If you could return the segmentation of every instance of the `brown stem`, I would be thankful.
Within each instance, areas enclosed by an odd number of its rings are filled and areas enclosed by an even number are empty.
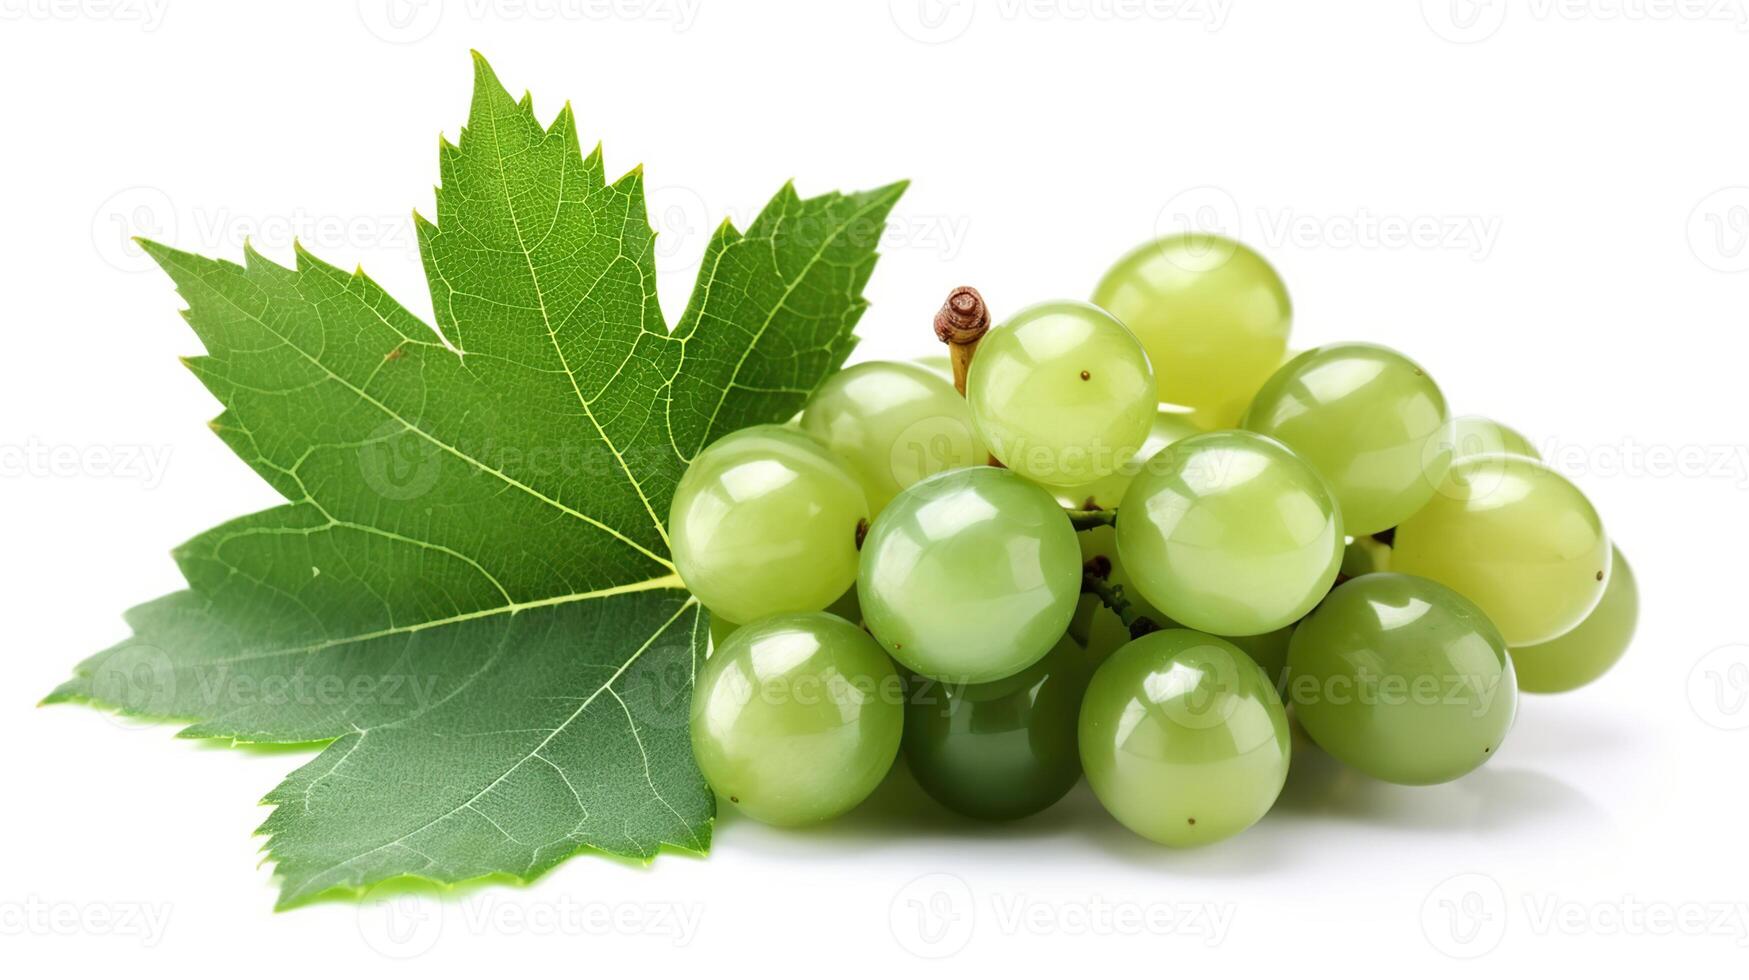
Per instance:
[[[959,286],[951,292],[934,318],[934,329],[938,340],[948,345],[955,387],[964,397],[969,366],[979,342],[990,327],[990,319],[987,307],[979,291],[969,286]]]

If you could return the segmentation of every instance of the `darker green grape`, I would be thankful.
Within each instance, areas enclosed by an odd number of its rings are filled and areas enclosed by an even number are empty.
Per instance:
[[[913,677],[906,706],[904,750],[912,772],[927,793],[949,808],[969,816],[986,819],[1013,819],[1036,813],[1060,799],[1080,777],[1081,768],[1076,746],[1077,718],[1090,670],[1080,646],[1065,637],[1041,660],[1012,677],[980,684],[960,685]]]
[[[1415,785],[1447,782],[1475,769],[1497,751],[1515,715],[1516,688],[1511,661],[1500,633],[1475,604],[1438,583],[1408,575],[1385,573],[1361,576],[1337,587],[1295,631],[1290,644],[1288,695],[1303,726],[1316,743],[1344,763],[1385,781]]]
[[[1597,606],[1577,627],[1545,643],[1511,649],[1520,690],[1537,693],[1558,693],[1572,690],[1594,681],[1610,669],[1626,651],[1632,639],[1638,619],[1638,589],[1631,567],[1616,548],[1613,553],[1608,581],[1603,595]]]

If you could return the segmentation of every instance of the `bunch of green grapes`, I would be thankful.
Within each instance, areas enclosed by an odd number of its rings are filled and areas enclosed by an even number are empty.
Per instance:
[[[960,288],[935,323],[950,356],[852,365],[823,382],[788,426],[761,425],[726,435],[696,456],[674,494],[668,527],[677,571],[710,616],[711,654],[695,680],[690,728],[699,769],[724,802],[765,823],[795,825],[837,817],[868,797],[900,757],[927,797],[968,818],[1012,821],[1051,807],[1082,778],[1118,823],[1165,846],[1199,846],[1242,832],[1269,812],[1289,776],[1289,708],[1315,746],[1377,780],[1417,786],[1457,779],[1498,754],[1525,692],[1566,692],[1601,677],[1627,650],[1637,619],[1637,582],[1588,499],[1519,433],[1487,418],[1453,415],[1433,375],[1404,353],[1357,341],[1287,350],[1291,306],[1279,277],[1258,253],[1215,235],[1162,238],[1121,259],[1086,302],[1040,302],[992,325],[975,292]]]

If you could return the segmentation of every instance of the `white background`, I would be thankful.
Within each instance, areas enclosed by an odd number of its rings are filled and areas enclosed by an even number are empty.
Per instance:
[[[1443,976],[1509,967],[1563,974],[1590,962],[1675,976],[1740,974],[1749,958],[1749,715],[1746,308],[1749,297],[1749,17],[1740,0],[1261,2],[734,2],[201,3],[194,0],[0,0],[3,327],[0,427],[6,650],[0,658],[0,957],[23,973],[133,975],[624,975],[658,966],[885,976],[997,968],[1173,976],[1211,966]],[[670,317],[678,313],[709,229],[726,214],[743,221],[788,177],[805,193],[913,178],[874,280],[858,358],[925,353],[929,318],[949,286],[974,282],[998,309],[1088,292],[1105,266],[1135,243],[1193,220],[1240,234],[1278,264],[1296,301],[1295,346],[1358,338],[1397,346],[1430,367],[1457,408],[1515,424],[1589,492],[1640,575],[1644,611],[1636,648],[1611,676],[1571,696],[1526,699],[1503,751],[1472,777],[1429,790],[1371,784],[1304,750],[1277,810],[1246,835],[1197,853],[1158,850],[1111,823],[1084,789],[1036,820],[994,829],[936,816],[902,781],[835,827],[783,834],[725,816],[710,859],[662,858],[650,870],[579,856],[531,888],[473,887],[442,903],[420,897],[272,914],[271,868],[258,866],[258,798],[307,756],[211,748],[77,707],[34,707],[79,658],[124,637],[121,609],[180,586],[168,549],[214,522],[275,501],[204,426],[218,408],[175,358],[198,351],[169,285],[125,240],[134,232],[235,259],[245,235],[282,260],[294,233],[335,264],[359,262],[414,311],[429,311],[408,215],[431,210],[438,132],[454,135],[468,106],[471,46],[485,52],[512,90],[532,89],[543,119],[571,99],[585,138],[605,141],[610,173],[647,162]]]

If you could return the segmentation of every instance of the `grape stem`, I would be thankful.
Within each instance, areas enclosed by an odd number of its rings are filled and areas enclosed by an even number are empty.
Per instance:
[[[978,290],[969,286],[958,286],[950,293],[933,320],[933,328],[937,339],[948,346],[954,387],[962,397],[966,396],[969,367],[980,341],[990,328],[990,318],[987,306]],[[988,454],[987,465],[1000,468],[1004,465],[993,452]]]
[[[1137,613],[1133,604],[1125,597],[1123,587],[1110,582],[1108,578],[1111,568],[1110,560],[1100,555],[1084,565],[1082,592],[1097,596],[1103,605],[1118,617],[1134,639],[1158,630],[1160,626],[1148,617]]]
[[[954,384],[961,397],[965,395],[969,365],[979,343],[990,326],[989,312],[981,294],[972,286],[959,286],[951,292],[934,318],[933,325],[937,338],[949,347]]]
[[[1085,531],[1105,526],[1116,526],[1118,511],[1114,509],[1066,509],[1066,513],[1076,531]]]

